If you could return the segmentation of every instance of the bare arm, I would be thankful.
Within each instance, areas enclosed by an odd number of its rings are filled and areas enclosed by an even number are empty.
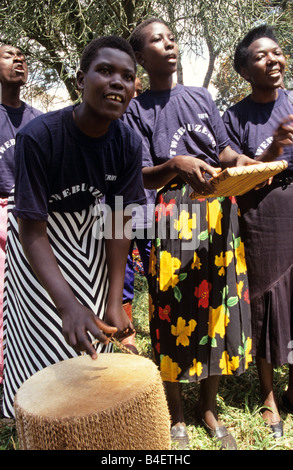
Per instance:
[[[47,226],[46,222],[20,219],[18,219],[20,240],[25,254],[35,274],[52,299],[62,319],[63,333],[66,340],[75,350],[81,351],[85,351],[91,355],[93,359],[97,357],[96,353],[89,340],[87,333],[88,331],[96,338],[103,343],[107,344],[110,340],[102,333],[113,334],[118,330],[116,328],[110,327],[96,316],[91,310],[81,304],[76,298],[73,292],[61,273],[48,239],[46,230]]]
[[[243,154],[239,154],[235,151],[229,146],[227,146],[219,155],[219,159],[223,168],[227,167],[244,166],[254,164],[256,163],[255,160]]]

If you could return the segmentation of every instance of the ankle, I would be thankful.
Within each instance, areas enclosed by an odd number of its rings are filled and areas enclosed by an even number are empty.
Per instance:
[[[263,401],[263,406],[261,409],[262,417],[265,422],[269,425],[278,423],[280,420],[280,416],[278,410],[278,406],[275,397],[273,393],[270,393]]]
[[[212,429],[216,428],[216,427],[221,425],[220,420],[219,422],[218,417],[215,404],[214,404],[210,406],[208,405],[203,402],[199,401],[197,407],[197,411],[201,418],[205,423],[205,424]]]
[[[203,413],[202,418],[207,425],[212,429],[214,429],[219,426],[221,425],[221,423],[218,419],[217,413],[213,411],[209,410],[207,410],[207,411]]]
[[[279,414],[277,410],[274,411],[272,410],[267,409],[262,412],[262,418],[264,422],[268,425],[273,425],[277,424],[280,420],[281,419]]]
[[[274,394],[274,392],[271,392],[267,394],[262,394],[263,400],[263,406],[264,408],[268,408],[270,412],[271,411],[274,412],[278,410],[278,406],[276,398]]]

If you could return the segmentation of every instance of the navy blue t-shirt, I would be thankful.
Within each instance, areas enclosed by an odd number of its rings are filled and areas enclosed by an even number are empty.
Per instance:
[[[140,133],[143,138],[143,166],[156,166],[177,155],[190,155],[204,160],[212,166],[219,166],[218,154],[229,144],[229,139],[221,118],[210,94],[205,88],[195,87],[187,87],[177,84],[173,89],[164,91],[147,91],[131,101],[123,117],[130,125]]]
[[[278,89],[278,97],[275,101],[268,103],[256,103],[249,96],[230,108],[224,113],[223,118],[228,134],[231,140],[231,146],[236,152],[244,154],[252,158],[262,154],[265,150],[272,142],[274,132],[280,123],[282,119],[286,118],[289,114],[293,114],[293,106],[288,99],[289,90]],[[283,148],[283,154],[277,159],[288,161],[288,170],[293,171],[293,145],[288,145]]]
[[[1,104],[0,107],[0,183],[0,196],[4,197],[8,196],[14,184],[14,160],[15,138],[18,131],[25,125],[37,116],[42,112],[23,102],[19,108],[14,108]]]
[[[105,203],[115,210],[116,195],[120,203],[123,197],[123,207],[129,204],[140,204],[145,202],[141,168],[141,140],[130,127],[119,120],[111,122],[107,133],[99,138],[91,138],[82,133],[76,125],[72,116],[73,106],[45,114],[35,119],[33,123],[28,124],[17,134],[15,156],[15,207],[14,212],[17,217],[38,220],[46,220],[49,212],[77,212],[86,208],[105,195]]]

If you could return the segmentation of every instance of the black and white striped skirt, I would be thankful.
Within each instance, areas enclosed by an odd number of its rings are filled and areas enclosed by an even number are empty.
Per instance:
[[[12,211],[13,205],[13,193],[8,202],[8,226],[5,271],[4,290],[4,355],[3,410],[4,416],[14,417],[13,403],[15,394],[20,386],[32,375],[45,367],[60,361],[77,356],[76,352],[66,343],[62,333],[62,323],[54,304],[49,296],[36,278],[26,259],[19,241],[17,221]],[[99,237],[100,215],[100,205],[95,205],[77,213],[51,213],[48,218],[47,229],[48,236],[59,266],[66,280],[81,303],[103,318],[107,301],[108,283],[104,239]],[[97,352],[109,352],[113,349],[111,344],[104,346],[98,343]]]

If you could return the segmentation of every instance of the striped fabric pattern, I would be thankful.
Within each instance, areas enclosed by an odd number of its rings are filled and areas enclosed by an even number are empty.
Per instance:
[[[17,221],[12,212],[13,204],[13,193],[8,201],[8,226],[4,289],[4,358],[3,411],[5,416],[14,417],[13,400],[16,392],[23,382],[36,372],[59,361],[74,357],[78,354],[67,344],[62,334],[62,323],[56,309],[47,293],[35,277],[26,259],[19,242]],[[105,310],[108,288],[107,272],[104,243],[104,239],[98,235],[103,223],[99,204],[88,208],[78,213],[51,213],[48,220],[47,231],[50,242],[62,273],[74,292],[78,300],[97,314],[102,318]],[[111,344],[104,346],[98,343],[97,352],[109,352],[113,349]]]

